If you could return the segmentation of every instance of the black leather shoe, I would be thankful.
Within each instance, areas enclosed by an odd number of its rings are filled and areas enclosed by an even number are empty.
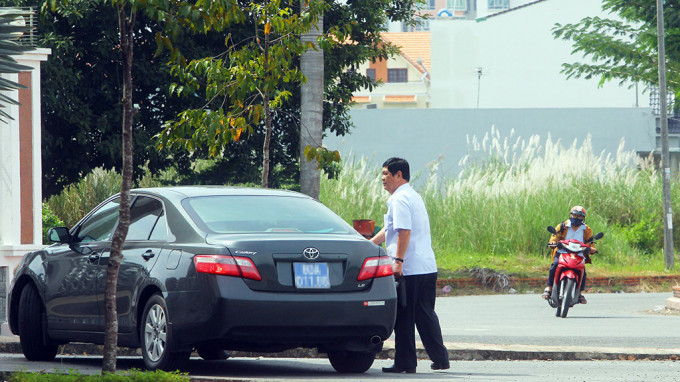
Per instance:
[[[431,365],[431,369],[434,370],[445,370],[450,368],[450,363],[448,363],[448,362],[444,364],[433,362]]]
[[[395,365],[394,365],[390,367],[384,367],[382,368],[382,372],[387,373],[414,373],[416,372],[416,368],[406,369],[408,368],[401,368]]]

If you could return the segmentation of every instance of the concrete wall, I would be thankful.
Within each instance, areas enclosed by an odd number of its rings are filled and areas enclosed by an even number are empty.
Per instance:
[[[330,149],[340,151],[343,158],[354,156],[372,158],[375,165],[380,165],[387,158],[393,156],[405,157],[411,164],[413,172],[425,170],[430,162],[441,160],[440,170],[444,176],[455,176],[459,173],[458,161],[468,153],[467,136],[476,135],[480,141],[493,126],[499,130],[501,137],[508,137],[513,128],[515,135],[527,140],[533,135],[539,135],[541,142],[545,142],[549,133],[553,142],[560,139],[563,146],[568,147],[577,139],[579,145],[591,134],[594,152],[599,153],[604,150],[615,155],[621,140],[625,137],[625,149],[646,152],[653,151],[656,146],[655,121],[650,108],[617,108],[535,109],[466,109],[352,110],[350,114],[355,127],[350,135],[343,137],[324,137],[324,145]]]
[[[479,94],[479,108],[520,108],[635,107],[636,90],[620,85],[615,81],[598,88],[599,79],[568,79],[561,72],[563,63],[588,62],[581,54],[572,55],[572,42],[554,39],[552,33],[555,24],[575,23],[588,16],[613,17],[601,10],[602,1],[593,0],[545,0],[483,19],[471,20],[431,20],[431,108],[476,108]],[[649,106],[649,95],[643,95],[641,85],[638,92],[640,106]],[[476,74],[477,68],[482,68],[481,80]]]

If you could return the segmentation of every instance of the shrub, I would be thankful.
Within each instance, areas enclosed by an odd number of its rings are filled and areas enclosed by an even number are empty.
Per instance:
[[[56,216],[64,222],[67,227],[72,227],[87,213],[106,199],[114,194],[119,193],[122,181],[121,175],[114,169],[110,170],[106,170],[102,168],[95,168],[92,172],[84,177],[78,182],[65,187],[60,194],[55,195],[50,198],[47,203]],[[136,187],[155,187],[163,185],[163,181],[158,178],[153,176],[146,167],[143,177],[137,181]]]
[[[42,205],[42,225],[43,239],[43,243],[48,243],[47,233],[49,229],[55,227],[63,226],[66,224],[60,219],[58,218],[50,208],[48,204],[43,202]]]

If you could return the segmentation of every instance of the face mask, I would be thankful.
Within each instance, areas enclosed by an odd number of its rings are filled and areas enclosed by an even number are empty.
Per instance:
[[[584,219],[581,219],[572,217],[571,216],[570,221],[573,227],[578,227],[583,223]]]

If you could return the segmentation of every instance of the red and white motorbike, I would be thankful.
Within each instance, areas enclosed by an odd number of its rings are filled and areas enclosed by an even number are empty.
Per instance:
[[[566,318],[570,308],[578,303],[580,295],[581,286],[585,272],[585,264],[586,256],[590,251],[590,246],[605,235],[601,232],[595,235],[589,240],[589,244],[573,239],[559,241],[556,245],[559,256],[559,260],[554,279],[553,290],[548,302],[551,307],[556,308],[556,316]],[[548,225],[547,230],[552,234],[556,234],[556,229]]]

